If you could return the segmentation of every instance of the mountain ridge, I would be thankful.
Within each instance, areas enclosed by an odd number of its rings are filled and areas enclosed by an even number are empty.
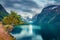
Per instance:
[[[1,22],[5,15],[6,16],[9,14],[1,4],[0,5],[0,20]]]
[[[44,8],[41,13],[37,15],[36,21],[34,23],[40,24],[47,23],[52,23],[53,21],[55,22],[57,22],[53,20],[57,20],[55,19],[59,20],[59,23],[60,21],[60,19],[59,19],[60,17],[59,14],[60,16],[60,5],[51,5],[49,6]],[[59,17],[58,19],[58,17],[58,15]],[[34,18],[34,17],[33,16],[33,18]]]

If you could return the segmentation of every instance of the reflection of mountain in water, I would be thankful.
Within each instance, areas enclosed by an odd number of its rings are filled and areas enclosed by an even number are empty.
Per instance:
[[[41,27],[36,25],[22,25],[20,26],[18,27],[18,31],[16,28],[16,32],[15,30],[13,34],[13,31],[12,34],[15,38],[16,37],[17,40],[42,40],[42,38],[40,34],[39,34],[41,32],[39,31],[37,31],[38,30],[41,30]],[[38,32],[39,32],[38,34],[37,32],[36,34],[35,30],[36,28],[36,31]],[[19,28],[20,27],[20,31]],[[21,31],[21,29],[22,29],[22,30]]]
[[[60,5],[50,5],[52,6],[45,7],[40,14],[36,15],[31,19],[28,17],[25,19],[23,19],[24,21],[30,23],[37,24],[39,25],[22,25],[14,28],[11,34],[15,37],[16,37],[16,40],[60,40]],[[1,4],[0,6],[0,22],[3,18],[3,17],[8,15],[8,14],[2,6]]]
[[[51,5],[51,6],[46,7],[42,10],[42,12],[39,14],[33,17],[33,19],[32,19],[34,23],[33,24],[38,24],[38,25],[22,25],[22,26],[17,26],[20,27],[20,31],[18,31],[19,29],[13,33],[12,35],[17,38],[17,40],[60,40],[60,5]],[[18,32],[18,33],[15,33],[15,32]],[[14,33],[15,33],[15,34]]]
[[[41,26],[42,26],[42,30],[40,32],[44,40],[60,40],[60,5],[50,5],[52,6],[45,7],[40,14],[37,15],[37,18],[34,19],[36,19],[33,24],[37,24]]]

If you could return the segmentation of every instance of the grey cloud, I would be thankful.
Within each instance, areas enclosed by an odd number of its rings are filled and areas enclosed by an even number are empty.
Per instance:
[[[33,0],[0,0],[0,3],[4,5],[4,7],[6,7],[6,8],[12,8],[17,10],[20,10],[24,12],[30,12],[30,13],[33,13],[33,12],[31,9],[35,8],[35,9],[40,9],[42,5],[42,7],[45,1],[44,0],[39,0],[40,2],[43,2],[43,4],[41,5],[41,4],[37,4],[36,1],[33,1]],[[60,0],[55,0],[56,2],[60,2]],[[49,0],[50,2],[51,0]],[[40,8],[39,5],[40,5]],[[38,1],[38,0],[37,1]],[[47,0],[46,0],[47,1]]]
[[[6,7],[6,8],[12,8],[17,10],[22,10],[23,12],[32,12],[32,10],[31,10],[32,8],[39,8],[39,6],[33,0],[14,0],[12,1],[12,0],[0,0],[4,2],[4,7]],[[17,5],[14,4],[17,4],[20,5],[18,8]],[[15,5],[15,6],[14,5]]]
[[[38,5],[33,1],[24,0],[16,1],[11,1],[7,0],[5,1],[3,0],[6,5],[4,6],[9,7],[13,7],[13,4],[17,3],[24,6],[31,8],[38,8]]]

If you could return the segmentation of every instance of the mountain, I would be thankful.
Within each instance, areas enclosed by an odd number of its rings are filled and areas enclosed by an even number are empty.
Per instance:
[[[33,23],[40,24],[50,24],[48,23],[55,24],[59,24],[60,22],[60,5],[51,5],[49,6],[44,8],[40,14],[38,14],[36,19],[38,19]],[[34,18],[34,17],[33,16],[33,18]]]
[[[60,5],[50,5],[50,6],[46,7],[45,8],[44,7],[41,13],[38,14],[38,15],[36,15],[33,17],[34,19],[33,21],[35,22],[33,24],[37,24],[40,25],[41,28],[41,30],[38,31],[40,32],[41,35],[44,40],[60,40]],[[38,17],[36,18],[36,16]],[[35,20],[35,21],[34,20]],[[36,30],[35,31],[36,31]],[[36,33],[37,33],[37,32]]]
[[[0,22],[3,18],[3,17],[8,15],[8,11],[7,13],[6,11],[2,5],[0,3]]]
[[[31,22],[32,20],[34,24],[35,23],[37,19],[38,14],[37,14],[33,16],[31,20]]]

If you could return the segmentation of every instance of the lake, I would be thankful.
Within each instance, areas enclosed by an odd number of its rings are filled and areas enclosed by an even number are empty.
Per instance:
[[[59,28],[52,25],[35,25],[29,24],[31,25],[24,25],[16,26],[11,33],[16,39],[17,40],[60,40],[60,35],[59,37],[60,33],[59,31],[60,29]]]
[[[41,27],[40,26],[29,24],[31,25],[22,25],[18,26],[15,28],[14,29],[12,32],[12,34],[16,39],[17,40],[43,40],[42,36],[40,34]]]

